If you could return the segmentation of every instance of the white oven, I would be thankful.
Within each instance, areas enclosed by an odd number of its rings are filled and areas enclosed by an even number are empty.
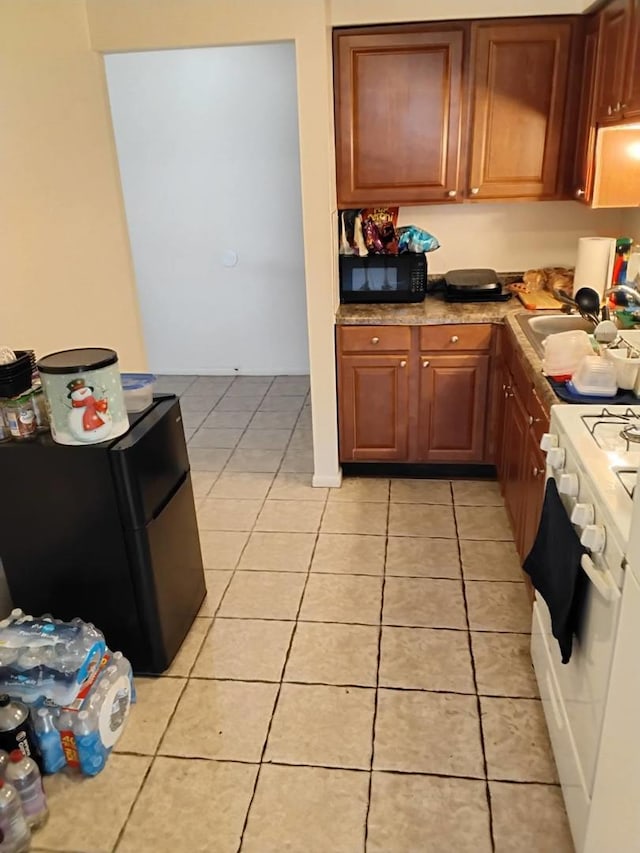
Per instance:
[[[532,631],[532,656],[576,850],[580,853],[586,849],[590,813],[598,773],[599,757],[625,578],[624,560],[631,526],[632,490],[640,457],[630,441],[620,435],[636,418],[636,412],[625,407],[563,406],[552,407],[550,431],[543,439],[542,446],[547,452],[547,476],[555,479],[564,506],[589,554],[581,563],[590,580],[569,664],[562,664],[558,643],[552,635],[549,611],[538,593],[534,605]],[[602,848],[596,853],[614,853],[613,848]],[[615,853],[632,853],[622,848]]]

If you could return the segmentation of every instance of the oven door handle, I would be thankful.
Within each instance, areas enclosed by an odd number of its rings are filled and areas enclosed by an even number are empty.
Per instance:
[[[611,574],[608,570],[602,570],[597,568],[590,556],[585,553],[581,559],[581,566],[584,571],[600,595],[607,601],[612,602],[616,601],[621,597],[621,593],[614,581]]]

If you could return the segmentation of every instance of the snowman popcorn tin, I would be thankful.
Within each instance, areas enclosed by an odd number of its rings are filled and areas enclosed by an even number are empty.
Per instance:
[[[105,348],[79,348],[52,353],[38,360],[37,366],[41,377],[53,439],[58,443],[68,445],[82,445],[93,444],[113,439],[125,433],[129,428],[116,351]]]

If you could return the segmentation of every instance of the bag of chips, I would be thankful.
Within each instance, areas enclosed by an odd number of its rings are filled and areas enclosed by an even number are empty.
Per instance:
[[[398,254],[398,247],[396,231],[398,212],[397,206],[387,208],[367,208],[362,211],[362,218],[365,243],[369,252],[375,254],[389,254],[394,255]]]
[[[398,246],[399,252],[403,252],[426,253],[440,248],[440,244],[436,237],[425,231],[415,226],[411,225],[398,228]]]

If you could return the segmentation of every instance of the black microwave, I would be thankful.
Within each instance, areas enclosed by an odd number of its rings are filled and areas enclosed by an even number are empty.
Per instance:
[[[369,255],[363,256],[339,255],[340,302],[345,303],[363,303],[420,302],[425,298],[427,279],[427,264],[426,255],[422,253],[406,253],[398,255]]]

